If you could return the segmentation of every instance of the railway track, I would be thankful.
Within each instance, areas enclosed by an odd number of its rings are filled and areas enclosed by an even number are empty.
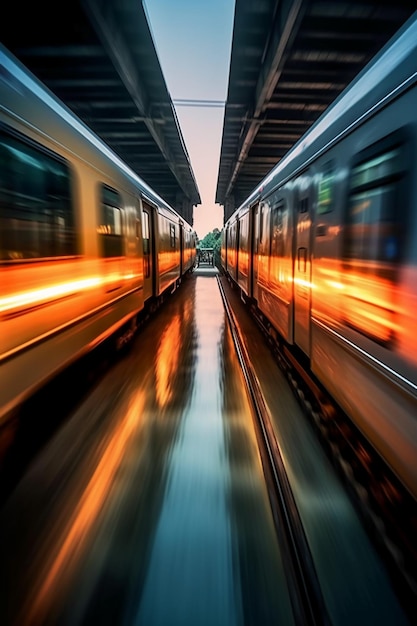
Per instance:
[[[294,499],[279,447],[263,397],[256,374],[253,368],[232,309],[229,305],[222,283],[218,278],[219,288],[222,296],[238,358],[240,363],[255,416],[255,427],[275,523],[289,579],[289,587],[297,623],[306,626],[325,626],[331,623],[322,597],[313,562]]]
[[[264,336],[278,364],[285,375],[305,413],[311,421],[328,456],[342,479],[372,541],[386,564],[396,591],[411,622],[415,624],[415,607],[417,603],[417,504],[404,489],[390,470],[344,413],[302,364],[302,360],[286,346],[281,344],[266,320],[251,306],[251,315]],[[287,480],[281,471],[279,449],[267,415],[262,408],[262,397],[256,399],[260,408],[257,412],[264,438],[268,440],[270,463],[279,468],[276,474],[281,482]],[[241,365],[249,370],[245,377],[249,377],[254,391],[249,392],[255,396],[261,395],[256,377],[249,364]],[[296,539],[301,557],[307,553],[302,538],[302,531],[297,531]],[[303,569],[307,580],[314,567],[307,556]],[[314,580],[312,577],[313,592],[310,605],[320,609],[320,599],[314,593]],[[240,345],[239,351],[245,356],[244,342],[235,328],[234,336]],[[296,527],[299,522],[295,518],[291,523]],[[289,510],[291,503],[289,498],[286,505]],[[290,487],[286,486],[285,491],[290,491]]]

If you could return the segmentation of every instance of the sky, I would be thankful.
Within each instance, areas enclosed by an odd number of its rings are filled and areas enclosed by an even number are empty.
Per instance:
[[[201,198],[201,205],[194,207],[194,228],[200,240],[215,228],[221,229],[223,225],[223,207],[215,203],[224,116],[224,105],[227,95],[235,0],[143,0],[158,57],[168,90],[175,108]],[[177,102],[181,100],[193,101],[194,106],[185,106]],[[222,106],[212,105],[221,102]]]

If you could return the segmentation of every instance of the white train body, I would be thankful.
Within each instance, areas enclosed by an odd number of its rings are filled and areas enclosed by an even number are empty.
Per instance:
[[[223,234],[222,265],[230,276],[255,303],[281,337],[300,354],[311,370],[381,455],[412,494],[417,497],[417,81],[417,21],[415,16],[365,69],[226,222]]]
[[[193,267],[195,260],[196,238],[193,229],[118,158],[83,124],[4,49],[0,48],[0,413],[0,421],[26,397],[64,367],[127,324],[134,327],[138,316],[145,307],[179,284],[181,277]]]

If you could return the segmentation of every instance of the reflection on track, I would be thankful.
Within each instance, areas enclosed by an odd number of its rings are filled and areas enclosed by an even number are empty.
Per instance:
[[[0,513],[0,624],[16,626],[64,625],[185,626],[295,625],[286,578],[263,476],[251,411],[213,270],[198,269],[137,336],[130,352],[109,369],[30,465]],[[263,390],[306,535],[332,626],[376,623],[389,626],[407,623],[383,568],[367,538],[352,507],[287,384],[274,365],[270,353],[245,311],[237,313],[252,363]],[[236,313],[240,297],[234,292],[234,309]]]
[[[282,459],[291,487],[296,507],[301,520],[320,586],[324,603],[332,625],[343,626],[377,624],[387,626],[405,625],[410,623],[396,594],[387,569],[364,528],[362,522],[343,485],[320,444],[313,426],[300,409],[300,405],[286,379],[277,365],[259,330],[254,327],[253,319],[243,304],[236,289],[231,289],[226,278],[222,276],[221,281],[238,324],[252,368],[256,375],[271,421]]]
[[[224,363],[224,353],[233,354],[216,283],[202,284],[202,278],[197,278],[194,311],[197,320],[195,341],[193,374],[194,382],[190,395],[190,403],[183,408],[178,435],[167,459],[167,472],[169,477],[152,547],[143,590],[139,603],[136,597],[133,604],[138,604],[132,622],[136,624],[220,624],[231,625],[244,623],[239,568],[239,557],[245,556],[247,542],[239,529],[239,518],[232,497],[237,481],[245,481],[245,466],[240,476],[234,470],[230,457],[229,440],[233,440],[234,420],[241,422],[241,429],[251,418],[235,380],[235,406],[226,409],[225,388],[235,363]],[[246,445],[245,463],[247,474],[251,474],[254,460]],[[274,593],[269,598],[268,612],[274,606]],[[243,539],[243,554],[239,555],[239,543]],[[273,623],[275,610],[268,618]],[[253,583],[260,587],[260,581],[254,579]],[[251,493],[250,481],[245,488]]]
[[[214,274],[195,273],[139,335],[130,353],[110,370],[30,467],[0,514],[1,577],[3,581],[0,614],[1,624],[78,624],[193,625],[293,624],[293,616],[261,466],[251,414]]]

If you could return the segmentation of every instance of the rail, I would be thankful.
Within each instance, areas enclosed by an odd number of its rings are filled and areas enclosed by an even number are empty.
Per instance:
[[[284,465],[278,442],[275,436],[268,410],[265,404],[258,380],[250,361],[237,321],[229,304],[220,279],[216,277],[225,308],[231,332],[254,412],[256,433],[276,529],[285,561],[296,621],[304,626],[326,626],[331,623],[325,607],[312,559]]]

